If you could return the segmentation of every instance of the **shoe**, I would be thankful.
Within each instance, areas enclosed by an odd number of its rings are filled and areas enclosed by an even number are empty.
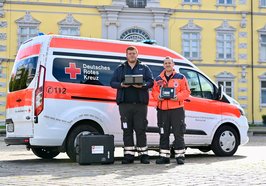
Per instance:
[[[147,155],[141,155],[140,158],[140,162],[143,164],[150,164],[149,156]]]
[[[177,157],[176,160],[177,164],[182,165],[185,163],[185,157]]]
[[[160,157],[160,158],[156,160],[156,164],[169,164],[170,162],[170,158],[162,157]]]
[[[134,156],[132,155],[125,155],[122,161],[122,164],[130,164],[134,163]]]

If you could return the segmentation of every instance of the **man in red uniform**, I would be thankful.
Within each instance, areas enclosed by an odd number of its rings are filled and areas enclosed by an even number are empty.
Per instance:
[[[185,76],[175,71],[174,66],[175,65],[171,57],[165,57],[163,65],[164,65],[164,69],[158,77],[156,77],[152,91],[152,94],[155,100],[157,100],[157,116],[158,126],[160,130],[160,158],[156,160],[156,164],[166,164],[170,163],[170,155],[169,138],[171,130],[172,129],[175,139],[174,143],[175,155],[176,160],[177,164],[184,164],[185,160],[185,151],[184,134],[186,129],[185,120],[184,104],[184,100],[188,98],[190,94],[190,89],[187,82]],[[175,92],[171,98],[163,98],[161,92],[162,88],[174,88],[170,91]]]

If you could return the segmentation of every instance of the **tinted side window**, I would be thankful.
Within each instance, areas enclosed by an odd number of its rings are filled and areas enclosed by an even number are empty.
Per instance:
[[[159,74],[160,76],[160,74],[163,70],[164,69],[163,66],[160,66],[148,65],[151,70],[153,74],[154,80]]]
[[[109,62],[92,60],[69,59],[63,58],[55,58],[53,62],[53,75],[58,81],[65,82],[73,83],[97,85],[110,86],[110,81],[114,71],[116,68],[120,63]]]
[[[190,86],[191,94],[192,96],[197,97],[205,98],[210,99],[214,99],[214,87],[212,83],[202,75],[199,73],[195,71],[187,69],[180,69],[180,72],[187,78],[189,86]]]
[[[19,90],[26,89],[29,85],[35,76],[37,63],[38,57],[34,57],[26,59],[25,59],[15,63],[15,65],[13,68],[9,85],[9,90],[10,92]]]

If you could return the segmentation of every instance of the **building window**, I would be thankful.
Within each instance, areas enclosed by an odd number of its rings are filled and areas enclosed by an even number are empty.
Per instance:
[[[218,2],[218,5],[233,5],[233,0],[218,0],[217,4]]]
[[[261,81],[261,105],[265,105],[266,107],[266,80],[262,80],[264,81]]]
[[[63,35],[75,36],[79,36],[80,34],[79,33],[79,29],[75,27],[61,27],[60,30],[60,34]]]
[[[145,8],[147,4],[147,0],[127,0],[126,2],[128,7],[131,8]]]
[[[19,47],[22,43],[31,38],[37,36],[39,31],[39,27],[40,21],[39,21],[35,19],[31,16],[30,12],[26,12],[26,15],[23,17],[15,21],[17,23],[18,27],[18,45]]]
[[[260,81],[260,106],[265,107],[266,107],[266,72],[264,72],[264,73],[258,76]]]
[[[200,2],[200,0],[183,0],[183,3],[186,4],[199,4]]]
[[[59,22],[58,21],[59,29],[59,34],[64,35],[76,36],[80,36],[80,29],[81,23],[75,19],[74,18],[72,15],[72,14],[69,13],[66,17],[66,18]]]
[[[234,58],[234,54],[233,56],[234,51],[233,46],[234,48],[234,37],[232,33],[218,33],[217,40],[217,46],[218,54],[217,58],[219,59],[226,60],[230,60]]]
[[[218,81],[218,85],[222,85],[224,88],[224,90],[223,91],[228,95],[231,97],[234,97],[233,92],[233,81]]]
[[[260,57],[260,61],[266,61],[266,34],[260,34],[260,45],[259,49]]]
[[[260,0],[260,6],[262,7],[266,7],[266,0]]]
[[[186,25],[180,28],[182,32],[182,47],[183,55],[187,58],[193,60],[200,60],[201,56],[201,32],[202,28],[194,23],[192,19],[186,24]]]
[[[217,84],[220,85],[222,85],[224,88],[224,92],[228,95],[232,97],[234,97],[234,79],[237,77],[232,74],[232,73],[224,71],[225,72],[222,72],[217,75],[215,75]]]
[[[227,20],[224,20],[222,24],[214,30],[216,30],[216,58],[217,60],[230,61],[234,61],[234,54],[235,38],[234,34],[236,30],[234,27],[230,26]]]
[[[149,35],[147,34],[149,33],[147,33],[141,29],[137,28],[134,28],[130,29],[122,33],[120,37],[120,40],[130,41],[139,42],[145,40],[149,40],[151,39]]]
[[[199,59],[200,45],[200,33],[194,32],[183,32],[182,36],[183,54],[186,58],[193,59]]]
[[[19,42],[20,40],[19,45],[20,45],[27,40],[34,37],[38,35],[38,29],[37,27],[25,26],[20,26],[19,29]]]

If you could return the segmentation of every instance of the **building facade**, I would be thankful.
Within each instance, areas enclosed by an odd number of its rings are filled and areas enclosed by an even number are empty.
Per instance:
[[[16,53],[21,43],[30,38],[36,36],[39,32],[88,37],[120,40],[139,41],[150,39],[156,40],[157,44],[170,48],[180,53],[189,59],[217,83],[223,85],[226,93],[238,101],[245,110],[249,122],[258,124],[262,122],[262,115],[266,113],[266,5],[266,0],[164,0],[52,0],[0,0],[0,124],[5,118],[5,99],[8,86],[8,78],[13,65]]]

